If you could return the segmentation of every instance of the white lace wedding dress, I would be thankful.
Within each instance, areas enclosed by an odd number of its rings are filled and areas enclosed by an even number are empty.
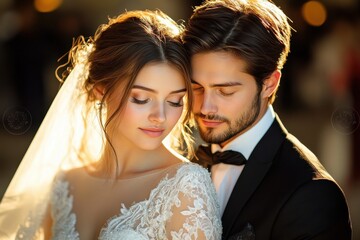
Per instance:
[[[122,203],[118,214],[109,219],[101,229],[99,239],[105,240],[120,239],[138,240],[153,239],[179,239],[183,240],[192,239],[197,239],[199,234],[207,239],[217,240],[221,238],[222,229],[220,215],[215,191],[208,171],[196,164],[190,163],[182,163],[176,167],[176,171],[170,177],[168,173],[163,177],[155,188],[151,190],[150,194],[147,199],[133,204],[128,208]],[[61,240],[70,239],[68,240],[81,239],[76,228],[77,217],[73,211],[73,197],[70,192],[69,182],[63,179],[57,179],[54,184],[51,200],[51,209],[53,222],[52,231],[52,239]],[[19,232],[18,236],[22,236],[22,239],[26,239],[26,227],[23,227]]]

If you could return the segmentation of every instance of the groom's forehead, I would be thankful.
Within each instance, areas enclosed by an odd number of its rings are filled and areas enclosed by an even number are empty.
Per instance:
[[[205,79],[213,84],[220,84],[226,82],[233,82],[237,80],[236,75],[229,73],[231,72],[221,71],[217,71],[209,70],[211,71],[205,70],[198,70],[194,69],[192,73],[192,79],[197,82],[202,80]]]
[[[192,56],[191,61],[193,75],[200,76],[207,75],[207,77],[222,78],[229,78],[230,76],[234,76],[242,73],[246,73],[247,64],[244,60],[237,56],[233,54],[226,52],[207,52],[205,53],[199,53]]]

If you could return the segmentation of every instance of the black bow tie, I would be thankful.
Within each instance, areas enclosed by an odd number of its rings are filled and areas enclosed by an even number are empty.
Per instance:
[[[245,157],[240,153],[235,151],[229,150],[222,152],[217,152],[213,154],[211,151],[211,146],[204,146],[200,145],[196,153],[197,158],[199,158],[199,160],[203,165],[207,166],[211,166],[218,163],[222,163],[236,165],[244,165],[247,161]]]

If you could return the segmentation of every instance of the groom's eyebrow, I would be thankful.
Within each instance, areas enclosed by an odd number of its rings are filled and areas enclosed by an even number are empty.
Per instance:
[[[211,83],[210,87],[229,87],[242,85],[241,83],[237,82],[224,82],[226,83],[212,84]],[[193,84],[202,85],[200,84],[194,80],[193,79],[191,80],[192,84]]]
[[[225,82],[227,83],[215,84],[209,85],[212,87],[229,87],[242,85],[241,83],[237,82]]]

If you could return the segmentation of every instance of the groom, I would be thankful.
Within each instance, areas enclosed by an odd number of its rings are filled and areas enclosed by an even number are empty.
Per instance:
[[[351,239],[351,224],[346,200],[342,191],[332,177],[328,174],[314,154],[285,129],[272,106],[281,76],[281,70],[286,60],[289,50],[291,30],[286,15],[274,4],[265,0],[210,0],[197,7],[189,20],[183,39],[191,57],[194,98],[193,111],[202,140],[210,144],[208,148],[201,145],[197,155],[201,163],[210,169],[212,177],[220,202],[223,226],[223,239],[287,239]],[[234,153],[241,153],[239,157],[232,157]]]

